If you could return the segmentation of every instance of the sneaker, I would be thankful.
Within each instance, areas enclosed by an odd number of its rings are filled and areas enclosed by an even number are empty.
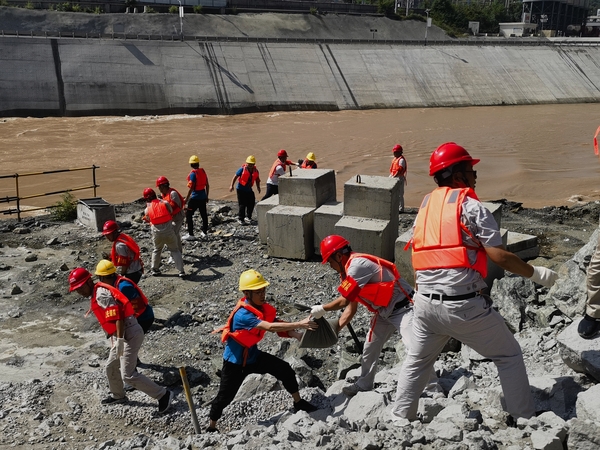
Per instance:
[[[251,219],[247,217],[245,218],[244,219],[244,223],[247,224],[251,224]]]
[[[105,405],[116,404],[125,403],[128,401],[127,397],[120,398],[116,398],[111,395],[110,395],[100,401],[102,405]]]
[[[309,413],[312,412],[316,411],[318,408],[310,403],[303,399],[302,399],[297,402],[294,402],[294,411],[296,412],[301,411],[305,411]]]
[[[211,427],[210,426],[205,429],[206,434],[207,433],[216,433],[214,432],[218,433],[219,432],[217,428]]]
[[[351,385],[347,386],[342,389],[343,394],[350,398],[353,397],[359,393],[365,391],[365,389],[360,388],[356,383]]]
[[[203,231],[200,232],[200,236],[201,238],[205,238],[207,237],[207,233]]]
[[[180,278],[184,278],[186,275],[187,274],[183,271],[181,272],[179,272],[178,277]]]
[[[171,390],[167,390],[165,394],[158,400],[158,412],[162,414],[163,413],[164,413],[170,408],[173,397],[173,393]]]
[[[186,234],[181,239],[185,241],[194,241],[198,239],[194,236],[194,235]]]
[[[600,330],[600,323],[599,319],[596,319],[586,314],[581,320],[578,326],[578,332],[581,337],[585,339],[590,339],[596,336]]]
[[[158,269],[152,269],[149,273],[150,276],[159,276],[161,275],[161,271]]]
[[[243,225],[247,224],[244,222],[246,221],[238,218],[238,224]]]

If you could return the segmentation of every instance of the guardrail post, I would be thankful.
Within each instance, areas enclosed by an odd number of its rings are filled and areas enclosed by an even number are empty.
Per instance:
[[[96,171],[97,165],[96,167],[95,164],[92,166],[93,176],[93,185],[94,197],[96,197],[97,196],[96,191],[96,186],[97,188],[96,181]]]
[[[16,196],[17,208],[17,213],[18,221],[21,222],[20,209],[20,197],[19,192],[18,177],[19,177],[18,173],[15,173]]]

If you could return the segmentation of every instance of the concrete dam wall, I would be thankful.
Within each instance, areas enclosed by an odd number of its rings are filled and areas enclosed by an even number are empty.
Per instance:
[[[600,46],[533,45],[529,46],[432,44],[426,45],[257,42],[197,41],[164,41],[33,38],[0,37],[0,115],[58,116],[191,113],[229,114],[273,110],[337,110],[354,109],[596,102],[600,101]]]

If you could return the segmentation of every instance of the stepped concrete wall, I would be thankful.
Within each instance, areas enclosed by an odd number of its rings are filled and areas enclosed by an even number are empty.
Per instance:
[[[600,95],[600,46],[577,47],[545,45],[519,46],[493,45],[469,46],[459,45],[340,44],[265,42],[211,42],[33,38],[0,37],[0,115],[68,115],[179,113],[232,113],[274,110],[329,110],[482,105],[599,102]]]

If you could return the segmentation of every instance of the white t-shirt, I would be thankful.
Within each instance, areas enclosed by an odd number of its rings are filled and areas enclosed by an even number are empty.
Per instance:
[[[282,164],[278,164],[272,176],[268,178],[267,184],[271,184],[275,186],[278,186],[278,182],[279,176],[284,175],[285,171]]]

